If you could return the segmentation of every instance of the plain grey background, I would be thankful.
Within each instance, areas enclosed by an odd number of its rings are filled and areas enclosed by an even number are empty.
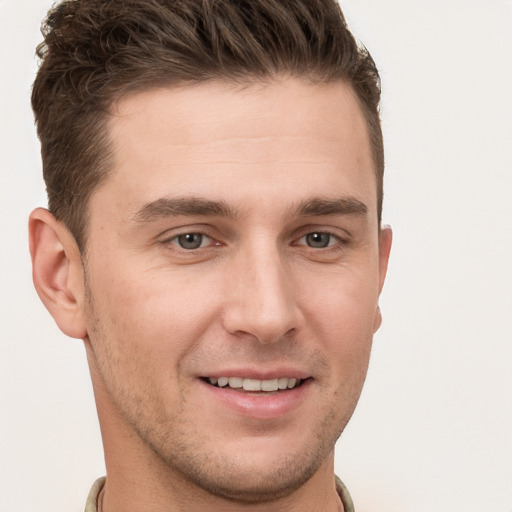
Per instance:
[[[336,470],[351,490],[358,512],[512,512],[512,93],[512,2],[508,0],[345,0],[342,5],[354,34],[368,46],[381,70],[383,85],[383,120],[387,151],[385,219],[396,232],[388,279],[381,302],[385,322],[376,337],[368,379],[358,409],[337,447]],[[41,20],[52,2],[47,0],[0,0],[0,510],[8,512],[65,512],[82,510],[91,483],[104,472],[100,437],[83,346],[60,333],[32,290],[27,239],[27,217],[32,208],[46,203],[28,93],[37,67],[34,55]]]

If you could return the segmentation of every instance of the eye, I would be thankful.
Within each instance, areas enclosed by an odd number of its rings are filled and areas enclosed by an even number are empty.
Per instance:
[[[339,242],[339,238],[332,234],[327,232],[312,232],[300,238],[299,243],[303,243],[308,246],[312,248],[325,248],[333,245]]]
[[[212,243],[212,239],[206,235],[201,233],[187,233],[176,236],[168,242],[175,245],[187,250],[192,250],[204,247]]]

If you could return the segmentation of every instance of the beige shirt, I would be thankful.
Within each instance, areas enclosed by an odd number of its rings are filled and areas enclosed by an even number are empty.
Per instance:
[[[84,512],[98,512],[97,509],[98,496],[105,483],[106,478],[102,477],[95,481],[92,487],[87,500]],[[336,488],[344,507],[345,512],[355,512],[352,500],[347,489],[338,477],[336,477]]]

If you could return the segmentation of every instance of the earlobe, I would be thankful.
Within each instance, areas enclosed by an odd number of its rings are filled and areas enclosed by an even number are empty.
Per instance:
[[[386,225],[381,228],[379,235],[379,296],[383,288],[387,272],[389,258],[392,242],[392,232],[391,227]],[[377,304],[374,320],[374,332],[376,332],[380,327],[382,323],[382,314],[379,306]]]
[[[42,208],[38,208],[31,213],[29,220],[29,241],[33,270],[33,280],[37,293],[61,330],[70,337],[83,339],[87,334],[83,311],[84,286],[82,265],[79,250],[74,238],[64,225],[55,218],[49,211]]]
[[[375,333],[380,327],[382,323],[382,316],[381,311],[379,306],[377,306],[377,307],[374,319],[373,332]]]

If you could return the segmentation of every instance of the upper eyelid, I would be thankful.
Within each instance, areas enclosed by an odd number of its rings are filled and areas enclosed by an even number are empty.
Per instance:
[[[168,242],[180,236],[188,234],[200,234],[216,241],[221,242],[223,237],[219,235],[219,230],[213,226],[207,225],[195,225],[191,226],[185,226],[169,228],[161,232],[153,238],[160,243]],[[309,234],[316,233],[325,233],[334,237],[343,242],[349,242],[353,237],[350,232],[340,227],[325,226],[317,225],[306,225],[295,229],[286,237],[291,243],[295,242]]]
[[[200,254],[208,254],[208,251],[218,247],[218,246],[223,244],[213,237],[206,233],[201,232],[197,230],[186,230],[179,233],[169,236],[158,241],[158,245],[175,254],[175,256],[181,255],[181,257],[194,257]],[[198,234],[208,238],[207,243],[203,246],[192,248],[186,248],[181,246],[177,240],[181,236],[187,235],[188,234]],[[205,241],[202,239],[201,244]]]
[[[315,225],[306,225],[295,230],[291,237],[297,240],[309,234],[316,233],[325,233],[333,236],[339,239],[348,241],[352,239],[353,237],[351,233],[345,229],[338,227]]]
[[[168,237],[161,240],[161,244],[170,244],[175,246],[188,252],[196,250],[203,249],[220,244],[218,240],[207,233],[199,231],[186,231]],[[181,236],[187,235],[188,234],[193,234],[200,235],[208,239],[208,243],[204,247],[200,247],[193,249],[186,249],[181,247],[178,242],[174,243],[172,242],[176,241]]]
[[[167,237],[167,241],[174,240],[182,236],[189,235],[199,235],[206,238],[213,240],[214,240],[211,236],[206,233],[198,231],[189,231],[181,233],[169,237],[168,239]]]
[[[191,227],[187,226],[182,226],[184,227],[170,228],[165,230],[156,235],[155,239],[162,242],[170,240],[183,235],[190,234],[200,234],[211,238],[215,238],[212,233],[213,229],[206,226],[195,226]]]
[[[331,231],[321,230],[312,231],[309,231],[296,238],[294,244],[297,244],[300,240],[304,238],[310,234],[317,233],[326,234],[330,236],[335,238],[338,244],[344,244],[348,243],[348,240],[335,233],[329,232]],[[333,244],[323,248],[326,249],[337,244]]]
[[[332,236],[336,238],[342,238],[339,234],[332,232],[334,231],[322,230],[311,230],[313,231],[308,231],[302,234],[299,238],[302,238],[308,235],[313,234],[326,234]]]

